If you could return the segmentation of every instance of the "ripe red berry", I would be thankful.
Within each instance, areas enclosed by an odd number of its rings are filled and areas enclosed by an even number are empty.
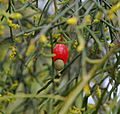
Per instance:
[[[53,50],[53,53],[56,55],[53,57],[53,61],[56,61],[58,59],[63,60],[64,64],[66,64],[68,60],[69,53],[68,48],[66,45],[62,44],[56,44]]]

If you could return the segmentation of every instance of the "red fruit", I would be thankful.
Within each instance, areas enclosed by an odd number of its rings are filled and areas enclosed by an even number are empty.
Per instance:
[[[66,64],[68,60],[69,54],[68,47],[66,45],[62,44],[56,44],[53,50],[53,53],[56,55],[53,57],[53,61],[59,60],[57,59],[63,60],[64,64]]]

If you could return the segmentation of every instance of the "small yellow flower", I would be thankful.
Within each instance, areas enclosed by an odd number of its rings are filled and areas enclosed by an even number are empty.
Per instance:
[[[91,25],[91,16],[90,15],[86,15],[84,18],[84,23],[87,25]]]
[[[109,46],[110,47],[114,47],[116,45],[114,43],[110,43]]]
[[[28,33],[24,33],[23,37],[26,38],[28,38],[30,34]]]
[[[69,113],[72,114],[82,114],[81,110],[80,109],[80,108],[73,106],[73,107],[69,109]]]
[[[19,13],[12,13],[10,17],[14,19],[21,19],[22,17],[23,16]]]
[[[15,24],[11,21],[13,20],[7,19],[7,22],[8,26],[9,26],[16,30],[17,29],[19,29],[21,27],[17,24]]]
[[[12,24],[12,26],[11,27],[16,30],[20,28],[21,27],[17,24]]]
[[[39,20],[39,15],[34,15],[32,18],[34,22]]]
[[[15,38],[15,40],[16,43],[21,43],[22,41],[23,40],[19,37]]]
[[[99,86],[97,84],[96,93],[98,97],[99,98],[100,98],[102,93],[101,94],[101,90]]]
[[[78,44],[79,44],[77,40],[76,39],[73,43],[73,47],[76,48],[77,48]]]
[[[90,87],[87,83],[84,88],[83,89],[83,90],[88,97],[90,94]]]
[[[10,47],[11,51],[9,56],[11,60],[14,60],[17,53],[17,50],[15,46],[11,46],[13,47]]]
[[[93,22],[95,23],[99,23],[102,18],[103,18],[103,13],[100,11],[98,11]]]
[[[93,109],[97,108],[96,107],[95,104],[88,104],[88,108]]]
[[[101,20],[95,19],[94,19],[93,23],[99,23],[100,21]]]
[[[4,33],[4,27],[1,23],[0,25],[0,35],[1,37]]]
[[[10,26],[12,26],[13,22],[11,21],[13,20],[7,19],[7,24]]]
[[[42,43],[47,43],[47,37],[45,35],[41,35],[39,39],[39,42]]]
[[[108,32],[109,29],[108,28],[104,28],[104,31],[107,32]]]
[[[14,46],[13,45],[10,49],[13,51],[16,51],[16,47]]]
[[[95,19],[101,20],[103,16],[103,13],[100,11],[96,14]]]
[[[35,43],[32,39],[28,47],[26,54],[28,56],[34,52],[36,48],[35,45]]]
[[[53,37],[55,39],[57,39],[61,37],[61,34],[57,33],[59,34],[54,34]]]
[[[75,17],[71,17],[73,18],[69,18],[67,21],[67,24],[72,25],[76,25],[78,21],[79,20]]]

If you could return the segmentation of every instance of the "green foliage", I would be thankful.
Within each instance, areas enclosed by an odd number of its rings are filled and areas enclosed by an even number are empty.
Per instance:
[[[120,112],[120,93],[119,89],[120,79],[120,19],[119,21],[120,13],[120,2],[117,0],[114,1],[110,0],[84,0],[84,2],[81,0],[46,0],[46,2],[43,6],[43,8],[38,8],[39,0],[0,0],[0,70],[0,113],[3,114],[69,114],[117,114]],[[61,43],[67,45],[69,49],[69,60],[61,71],[56,71],[52,57],[54,56],[53,49],[57,43]],[[53,6],[53,12],[49,13],[52,4]],[[92,100],[88,99],[92,98]]]

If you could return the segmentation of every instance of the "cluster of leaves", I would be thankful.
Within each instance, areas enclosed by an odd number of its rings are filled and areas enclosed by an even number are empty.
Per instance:
[[[120,111],[120,102],[119,97],[120,93],[119,89],[120,79],[120,9],[120,2],[116,0],[79,0],[46,0],[43,9],[39,7],[41,2],[38,0],[0,0],[0,70],[0,112],[4,114],[66,114],[118,114]],[[56,43],[61,43],[66,44],[69,48],[69,61],[59,73],[55,70],[52,58],[54,56],[53,49]],[[53,6],[53,12],[49,13],[50,6]]]

